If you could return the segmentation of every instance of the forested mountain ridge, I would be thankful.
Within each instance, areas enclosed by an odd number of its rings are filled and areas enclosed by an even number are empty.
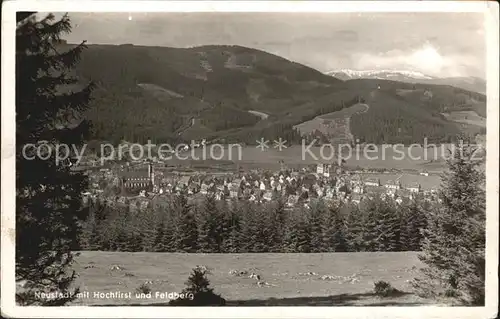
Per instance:
[[[122,139],[144,143],[149,139],[155,142],[167,142],[206,138],[213,141],[255,143],[255,139],[262,137],[269,139],[281,137],[292,142],[299,142],[300,136],[292,126],[322,114],[338,111],[362,99],[380,107],[371,107],[368,113],[353,116],[351,129],[354,135],[367,142],[394,141],[403,140],[407,142],[421,135],[414,132],[420,126],[425,134],[430,134],[436,140],[446,140],[461,130],[460,126],[439,114],[450,108],[466,107],[485,113],[485,109],[479,105],[485,101],[484,95],[446,86],[412,84],[392,81],[364,80],[343,81],[308,67],[259,50],[238,46],[223,46],[216,45],[186,48],[152,47],[129,45],[88,45],[74,71],[83,83],[92,81],[96,84],[91,107],[86,116],[92,121],[94,137],[118,143]],[[387,131],[378,137],[373,131],[382,124]],[[412,123],[411,129],[401,131],[401,121]],[[267,114],[268,118],[262,118],[254,114],[255,111]],[[61,51],[72,45],[65,44],[60,46]],[[402,104],[401,112],[392,112]],[[428,99],[429,91],[432,97]]]
[[[426,84],[449,85],[464,89],[470,91],[485,94],[486,90],[486,81],[481,78],[473,76],[443,77],[439,77],[431,76],[417,72],[405,70],[357,70],[344,69],[327,72],[325,73],[345,81],[355,79],[376,79],[389,80],[401,82]]]

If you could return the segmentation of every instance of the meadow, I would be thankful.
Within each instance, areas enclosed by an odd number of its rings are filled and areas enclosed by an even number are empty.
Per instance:
[[[181,156],[190,159],[204,159],[236,162],[240,164],[251,164],[256,167],[266,168],[278,164],[281,160],[287,165],[295,166],[336,162],[336,155],[338,155],[338,149],[336,145],[332,148],[326,147],[323,148],[323,155],[320,147],[309,147],[310,153],[304,151],[304,157],[302,145],[293,145],[282,149],[281,151],[274,147],[273,141],[269,141],[268,148],[263,151],[255,146],[244,146],[239,150],[234,146],[230,148],[226,147],[224,148],[207,146],[205,151],[201,148],[185,152]],[[389,148],[383,149],[380,145],[374,150],[368,150],[366,155],[362,146],[358,150],[353,146],[350,157],[347,147],[342,148],[342,157],[346,160],[345,165],[351,167],[373,168],[407,170],[414,170],[419,171],[427,169],[428,164],[432,163],[432,170],[438,173],[443,171],[445,167],[445,163],[442,155],[448,156],[446,150],[448,146],[444,144],[436,148],[431,147],[427,149],[419,146],[411,148],[405,147]],[[168,162],[181,164],[184,160],[174,159]],[[401,153],[405,153],[403,157]]]
[[[209,271],[208,278],[216,293],[220,294],[228,301],[228,305],[399,305],[421,305],[430,304],[436,301],[423,299],[411,293],[412,289],[409,281],[415,277],[421,264],[415,252],[381,252],[285,254],[272,253],[250,254],[208,254],[101,252],[84,251],[76,259],[76,270],[79,275],[77,283],[82,292],[89,292],[89,298],[82,298],[75,301],[73,305],[160,305],[169,302],[164,298],[155,298],[156,292],[181,292],[192,269],[197,266],[205,266]],[[379,280],[385,280],[401,291],[400,295],[385,298],[381,298],[373,294],[373,284]],[[132,298],[115,298],[103,299],[93,298],[93,292],[114,292],[132,292]],[[143,282],[151,287],[152,298],[135,298],[134,292]],[[250,278],[251,274],[259,275],[260,279]]]
[[[479,116],[475,111],[471,111],[467,110],[469,111],[457,111],[446,113],[442,113],[448,120],[460,123],[478,126],[481,127],[486,128],[486,118],[484,117]]]
[[[299,124],[293,127],[300,131],[302,135],[315,133],[315,131],[319,131],[330,139],[334,143],[349,143],[354,140],[350,128],[350,119],[353,115],[366,112],[370,107],[366,104],[356,104],[349,107],[344,108],[338,111],[333,112],[320,115],[311,120]]]

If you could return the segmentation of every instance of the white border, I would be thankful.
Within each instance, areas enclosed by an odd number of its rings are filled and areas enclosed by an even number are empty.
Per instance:
[[[343,317],[367,318],[380,317],[423,318],[496,318],[498,301],[498,172],[498,151],[499,129],[498,123],[499,93],[498,71],[499,43],[499,7],[497,1],[382,1],[283,1],[279,2],[253,1],[121,1],[118,6],[116,1],[38,1],[24,0],[20,1],[7,1],[2,3],[2,69],[1,148],[2,152],[1,207],[1,259],[2,315],[8,317],[26,317],[38,318],[51,317],[84,318],[95,317],[118,318],[248,318],[255,317],[278,318],[320,318]],[[232,307],[214,308],[196,307],[190,308],[166,307],[59,307],[19,307],[15,305],[14,295],[15,285],[14,275],[15,223],[15,127],[14,90],[15,76],[14,51],[15,11],[68,12],[256,12],[484,12],[487,38],[487,151],[487,196],[486,307],[438,307],[434,306],[416,307]]]

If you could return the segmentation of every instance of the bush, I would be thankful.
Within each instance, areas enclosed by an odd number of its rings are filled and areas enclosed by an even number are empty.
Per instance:
[[[209,288],[209,280],[206,278],[207,270],[200,267],[196,267],[188,279],[186,283],[187,287],[183,290],[181,294],[185,296],[190,296],[190,298],[179,299],[175,299],[170,301],[169,305],[178,306],[225,306],[226,300],[219,295],[213,292],[213,288]]]
[[[400,292],[391,285],[391,284],[385,281],[379,281],[374,283],[374,293],[379,296],[382,297],[387,297],[392,296]]]
[[[136,288],[136,292],[138,293],[142,293],[147,294],[151,293],[151,289],[150,286],[144,283],[143,283],[138,287]]]

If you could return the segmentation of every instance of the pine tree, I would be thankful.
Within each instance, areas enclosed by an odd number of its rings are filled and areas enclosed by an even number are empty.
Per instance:
[[[72,250],[75,249],[80,228],[79,222],[85,219],[86,211],[83,207],[80,199],[82,191],[87,183],[85,178],[82,174],[71,172],[67,165],[56,164],[54,153],[44,149],[50,157],[43,161],[39,156],[30,161],[32,148],[27,149],[27,157],[23,156],[23,147],[45,141],[52,146],[59,144],[81,146],[89,131],[89,122],[80,119],[89,102],[92,86],[88,85],[82,91],[61,93],[67,86],[76,84],[77,80],[68,76],[69,71],[75,64],[85,46],[81,44],[63,52],[56,44],[60,41],[61,35],[71,31],[70,19],[66,16],[57,21],[51,13],[41,20],[31,13],[17,13],[16,44],[16,218],[16,280],[25,280],[29,283],[24,291],[16,294],[17,302],[24,305],[62,305],[74,299],[78,290],[73,290],[69,287],[75,278],[75,273],[70,269],[73,262]],[[56,292],[68,295],[48,301],[33,297],[35,292]]]
[[[309,224],[306,219],[305,214],[306,212],[302,209],[298,211],[295,211],[292,217],[290,218],[285,230],[284,249],[285,252],[294,253],[307,253],[311,251],[310,243],[311,241],[311,229]]]
[[[426,216],[425,218],[426,203],[419,198],[415,198],[403,207],[400,218],[400,226],[401,232],[399,241],[401,250],[408,251],[418,251],[421,249],[422,231],[426,225]]]
[[[327,248],[324,244],[323,237],[323,230],[324,226],[323,221],[326,214],[326,209],[322,200],[316,200],[312,205],[308,215],[309,219],[308,222],[310,229],[310,251],[314,253],[315,252],[322,252],[327,251],[328,246]]]
[[[269,247],[267,243],[265,228],[265,216],[261,206],[245,203],[241,207],[243,213],[241,223],[242,234],[241,232],[242,248],[243,252],[265,252],[269,250]]]
[[[346,225],[346,239],[347,243],[348,251],[353,252],[363,251],[364,247],[363,237],[364,237],[363,230],[363,215],[358,207],[354,207],[349,211],[346,207],[342,210],[347,210]]]
[[[222,245],[222,252],[229,253],[237,253],[241,252],[241,241],[240,243],[241,231],[240,218],[237,205],[234,203],[226,212],[224,224],[225,226],[224,230],[225,236]]]
[[[83,224],[81,233],[79,238],[80,244],[80,248],[83,250],[98,250],[101,248],[100,243],[100,239],[99,228],[98,223],[100,222],[98,218],[99,212],[95,210],[98,209],[95,205],[89,205],[89,214],[86,220]]]
[[[379,210],[378,204],[379,198],[375,198],[365,202],[362,209],[362,218],[361,222],[362,226],[362,251],[377,251],[378,246],[377,239],[380,230],[376,228],[379,223],[378,218],[378,208]]]
[[[421,277],[415,279],[414,284],[420,293],[433,296],[443,292],[447,297],[452,297],[462,303],[476,305],[484,305],[485,287],[485,205],[484,174],[480,167],[481,162],[474,158],[475,148],[470,145],[459,142],[455,148],[454,154],[447,161],[449,171],[443,175],[440,196],[442,207],[429,211],[427,220],[428,224],[423,233],[422,254],[418,257],[426,265],[422,270]]]
[[[207,253],[219,253],[221,249],[222,239],[222,233],[223,221],[219,213],[214,196],[207,195],[202,206],[198,222],[198,252]]]
[[[332,241],[328,251],[341,252],[348,252],[347,233],[347,229],[344,216],[338,207],[331,207],[330,210],[331,214],[333,217],[331,220],[333,227]]]
[[[165,235],[165,226],[164,221],[161,221],[157,226],[155,230],[155,235],[153,243],[153,251],[158,252],[167,252],[164,241]]]
[[[267,241],[269,248],[269,252],[281,252],[284,233],[284,228],[286,220],[285,215],[285,204],[284,200],[282,196],[278,196],[275,202],[267,207],[268,212],[267,219],[265,227]]]
[[[175,212],[177,228],[176,226],[174,233],[175,250],[179,252],[196,252],[198,248],[198,234],[196,218],[192,210],[191,205],[189,205],[185,194],[180,194],[175,198],[173,208]]]
[[[376,220],[375,231],[377,236],[374,241],[376,251],[395,251],[399,250],[399,245],[398,240],[400,236],[400,218],[398,217],[396,209],[393,204],[386,200],[381,201],[377,199],[376,208],[376,214],[375,212]]]

